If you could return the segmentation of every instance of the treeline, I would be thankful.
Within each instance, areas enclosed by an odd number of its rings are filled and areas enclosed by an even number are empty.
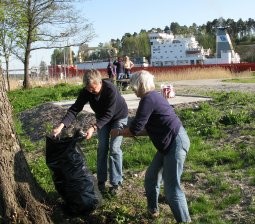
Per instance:
[[[121,39],[111,39],[109,43],[100,43],[97,49],[94,50],[92,54],[89,54],[89,50],[88,45],[82,47],[80,53],[83,61],[90,60],[100,60],[119,55],[128,55],[131,57],[146,57],[148,60],[150,57],[150,45],[148,35],[148,33],[154,32],[158,32],[173,33],[174,35],[191,36],[195,36],[200,45],[204,47],[205,49],[210,48],[215,53],[216,43],[215,39],[216,37],[216,27],[226,27],[232,41],[234,48],[238,45],[243,44],[250,44],[255,43],[255,20],[250,18],[246,21],[239,19],[237,22],[232,19],[226,19],[220,18],[209,21],[205,24],[199,26],[194,23],[190,26],[183,25],[183,26],[176,22],[172,22],[169,27],[166,25],[164,29],[158,28],[153,28],[149,30],[141,30],[140,33],[132,33],[134,34],[126,33],[124,34]],[[117,50],[111,50],[112,48]],[[88,49],[86,52],[86,48]]]

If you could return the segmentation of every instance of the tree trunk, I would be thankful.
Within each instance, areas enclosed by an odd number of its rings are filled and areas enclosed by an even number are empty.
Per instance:
[[[23,152],[19,145],[13,125],[12,114],[11,107],[5,91],[2,75],[0,75],[0,223],[22,223],[26,224],[33,223],[43,224],[52,223],[52,222],[48,215],[49,211],[48,207],[44,203],[46,194],[42,190],[37,184],[31,173]],[[0,73],[2,73],[1,67],[0,69]]]
[[[26,49],[24,64],[24,80],[23,87],[26,89],[28,89],[32,87],[30,74],[29,71],[29,64],[30,50]]]
[[[10,59],[6,60],[6,77],[7,87],[7,91],[10,91],[10,84],[9,69],[9,60]]]
[[[4,91],[7,91],[7,87],[6,86],[7,82],[5,78],[4,72],[1,70],[0,76],[3,76],[1,77],[3,80],[4,86],[2,87],[6,90]]]
[[[24,69],[24,86],[23,84],[24,89],[28,89],[32,88],[31,79],[29,72],[29,61],[31,50],[31,44],[29,40],[27,42],[27,46],[25,52]]]

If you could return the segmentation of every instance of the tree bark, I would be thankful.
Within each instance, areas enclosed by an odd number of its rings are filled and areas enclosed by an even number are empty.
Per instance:
[[[6,81],[7,85],[7,91],[10,91],[10,84],[9,69],[9,59],[6,59],[6,80],[3,81]]]
[[[23,86],[25,89],[29,89],[32,88],[31,79],[29,71],[29,65],[30,51],[30,47],[27,47],[25,55],[24,66],[24,81]]]
[[[25,223],[23,224],[35,223],[42,224],[53,223],[49,217],[49,208],[45,205],[46,194],[39,186],[33,177],[31,173],[25,157],[18,140],[13,125],[13,123],[11,107],[5,91],[2,75],[0,75],[0,223]],[[0,69],[0,73],[2,73],[1,67]]]

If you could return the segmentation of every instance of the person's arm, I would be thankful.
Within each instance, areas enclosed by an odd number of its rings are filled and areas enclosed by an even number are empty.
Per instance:
[[[98,129],[100,129],[112,119],[114,115],[117,101],[117,97],[119,97],[117,93],[117,88],[116,90],[115,86],[112,85],[108,88],[105,87],[102,91],[101,96],[102,97],[104,98],[104,114],[101,114],[99,118],[99,116],[96,116],[96,125]],[[101,108],[101,105],[100,106]]]
[[[130,68],[131,70],[134,66],[134,63],[130,60]]]
[[[153,101],[151,101],[150,97],[146,96],[147,97],[142,97],[139,103],[139,105],[136,112],[136,116],[133,119],[129,126],[131,131],[134,135],[138,135],[145,129],[145,125],[146,125],[152,113],[153,109]]]
[[[134,135],[133,135],[128,127],[127,127],[123,129],[112,129],[110,133],[111,136],[114,137],[118,136],[129,137],[134,137]],[[143,130],[136,135],[137,136],[146,136],[148,135],[146,130],[145,129]]]
[[[84,89],[82,89],[74,104],[68,109],[66,114],[62,120],[61,123],[63,123],[65,127],[71,126],[70,125],[76,117],[81,110],[82,112],[82,110],[84,106],[88,101],[88,95],[87,97],[88,92]]]
[[[111,136],[114,137],[119,136],[128,137],[132,137],[134,136],[130,131],[128,127],[121,129],[119,129],[115,128],[117,129],[112,129],[110,133]]]
[[[113,75],[116,76],[116,67],[117,66],[113,65]]]

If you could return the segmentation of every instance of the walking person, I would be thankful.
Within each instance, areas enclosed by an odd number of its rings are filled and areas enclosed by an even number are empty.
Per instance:
[[[83,108],[86,103],[89,103],[92,109],[95,113],[96,123],[90,124],[90,127],[85,132],[85,138],[90,139],[93,133],[97,132],[98,141],[97,158],[97,171],[98,187],[101,192],[105,191],[105,184],[108,178],[108,153],[109,155],[109,179],[111,186],[110,190],[114,195],[118,190],[123,180],[122,169],[122,154],[121,145],[123,137],[121,136],[114,136],[110,137],[110,130],[114,128],[123,128],[123,126],[127,124],[128,109],[125,100],[121,95],[114,84],[106,80],[102,80],[100,71],[91,69],[86,72],[83,77],[84,88],[80,92],[75,102],[67,111],[58,127],[54,128],[52,132],[53,136],[57,136],[64,127],[68,127]]]
[[[185,160],[190,146],[190,140],[180,120],[167,100],[159,93],[155,91],[154,76],[146,70],[132,74],[130,81],[130,85],[137,96],[141,98],[134,120],[131,122],[130,126],[123,129],[113,129],[111,132],[111,136],[133,136],[140,135],[145,131],[158,151],[155,155],[145,174],[145,183],[144,183],[147,200],[149,214],[153,217],[159,216],[159,212],[158,199],[160,191],[160,186],[163,181],[164,191],[166,198],[175,218],[178,223],[185,222],[190,222],[191,220],[185,195],[181,187],[181,177]]]

